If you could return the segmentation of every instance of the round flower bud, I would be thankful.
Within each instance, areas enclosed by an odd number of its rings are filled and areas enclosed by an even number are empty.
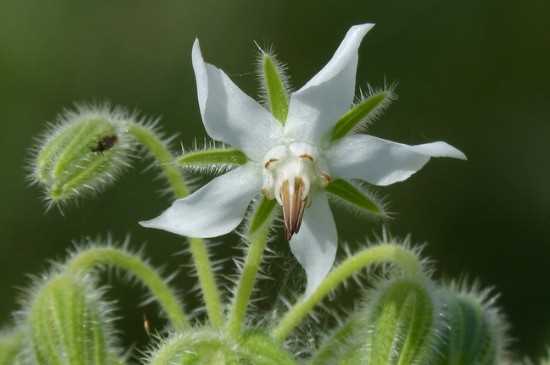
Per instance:
[[[311,365],[360,365],[364,364],[377,365],[407,364],[412,365],[430,364],[437,355],[435,344],[441,328],[444,324],[440,309],[439,302],[434,294],[433,284],[425,276],[417,277],[397,277],[381,283],[365,295],[368,301],[365,306],[352,314],[347,322],[336,331],[314,356]]]
[[[445,365],[476,364],[481,365],[495,365],[504,363],[506,355],[507,333],[508,327],[503,317],[493,303],[495,298],[491,296],[491,290],[480,290],[476,285],[469,289],[459,285],[452,284],[448,288],[442,289],[440,295],[444,298],[448,323],[448,327],[441,339],[442,359],[436,364]]]
[[[61,115],[58,122],[45,134],[36,148],[32,157],[32,165],[31,180],[44,188],[47,200],[51,203],[62,203],[87,193],[98,191],[113,180],[123,167],[127,166],[131,150],[131,144],[126,129],[131,116],[126,113],[106,107],[79,107],[75,110],[67,111]]]
[[[89,279],[62,274],[56,274],[32,290],[26,320],[28,324],[32,352],[33,362],[40,365],[65,364],[91,365],[114,364],[116,351],[113,346],[114,338],[112,334],[109,315],[111,310],[101,298],[102,291],[96,288]]]

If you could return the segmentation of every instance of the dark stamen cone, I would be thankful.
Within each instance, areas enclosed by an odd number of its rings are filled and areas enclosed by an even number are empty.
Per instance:
[[[300,228],[306,202],[306,197],[303,196],[305,186],[301,178],[296,178],[294,182],[294,188],[290,190],[289,182],[285,181],[282,185],[281,194],[281,198],[283,209],[284,223],[285,239],[290,240],[294,234],[298,232]]]

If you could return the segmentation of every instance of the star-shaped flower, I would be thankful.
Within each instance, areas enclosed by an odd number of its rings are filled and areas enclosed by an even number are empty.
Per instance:
[[[216,178],[187,197],[176,201],[157,218],[140,223],[146,227],[157,228],[185,236],[206,238],[223,235],[235,229],[243,219],[251,201],[261,193],[269,199],[275,199],[282,206],[286,236],[293,254],[306,271],[308,282],[306,293],[315,289],[332,267],[337,249],[337,231],[328,201],[326,191],[367,210],[376,210],[380,207],[349,181],[357,179],[376,185],[388,185],[405,180],[425,165],[431,157],[448,157],[466,159],[462,152],[444,142],[437,142],[412,146],[389,141],[368,135],[351,133],[361,118],[377,101],[367,99],[351,108],[354,100],[358,49],[364,36],[375,25],[363,24],[351,28],[327,65],[301,88],[289,95],[287,102],[271,112],[240,90],[222,70],[204,62],[198,40],[193,44],[192,61],[196,79],[199,105],[205,129],[210,137],[233,147],[239,166]]]

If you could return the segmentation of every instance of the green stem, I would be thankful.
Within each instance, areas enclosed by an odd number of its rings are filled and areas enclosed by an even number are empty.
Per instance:
[[[188,187],[186,185],[181,172],[174,162],[174,157],[167,146],[162,139],[158,137],[152,129],[137,123],[130,123],[127,131],[141,144],[146,147],[151,156],[158,162],[159,167],[167,180],[175,196],[179,198],[184,197],[189,193]]]
[[[247,236],[250,243],[244,265],[237,287],[231,308],[227,325],[227,331],[231,337],[236,337],[240,335],[246,314],[247,309],[254,286],[255,281],[263,258],[263,254],[268,241],[269,232],[273,218],[273,212],[275,205],[274,200],[268,200],[264,198],[257,206],[252,216],[249,226],[249,231]]]
[[[189,325],[188,320],[183,311],[183,305],[179,300],[174,290],[168,286],[160,275],[149,265],[144,262],[138,257],[118,249],[109,247],[93,247],[79,253],[68,262],[67,267],[67,271],[73,274],[89,272],[99,266],[106,265],[116,267],[125,270],[137,278],[147,287],[157,300],[175,329],[180,329],[187,328]]]
[[[174,194],[178,198],[182,198],[188,195],[189,191],[181,171],[174,162],[174,157],[164,142],[151,129],[136,123],[130,123],[128,131],[137,141],[147,148],[149,152],[157,161]],[[223,313],[219,290],[216,283],[214,274],[205,242],[199,238],[191,238],[189,241],[191,250],[208,315],[211,323],[215,327],[221,327],[223,324]]]
[[[298,302],[285,314],[280,322],[272,331],[272,336],[279,341],[284,341],[293,329],[298,326],[301,322],[321,300],[339,285],[354,274],[367,266],[378,263],[390,262],[395,264],[400,267],[403,271],[409,275],[416,275],[422,272],[422,264],[414,252],[397,244],[385,243],[364,250],[348,258],[337,267],[333,269],[319,286],[310,296],[303,298]]]

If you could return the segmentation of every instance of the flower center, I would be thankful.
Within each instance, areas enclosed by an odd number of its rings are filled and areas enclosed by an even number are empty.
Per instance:
[[[269,199],[276,199],[283,209],[285,237],[288,240],[299,231],[305,209],[311,202],[311,191],[327,185],[330,181],[330,176],[327,172],[326,165],[322,160],[317,148],[309,144],[296,142],[288,145],[279,145],[270,150],[264,157],[263,182],[262,192]]]

